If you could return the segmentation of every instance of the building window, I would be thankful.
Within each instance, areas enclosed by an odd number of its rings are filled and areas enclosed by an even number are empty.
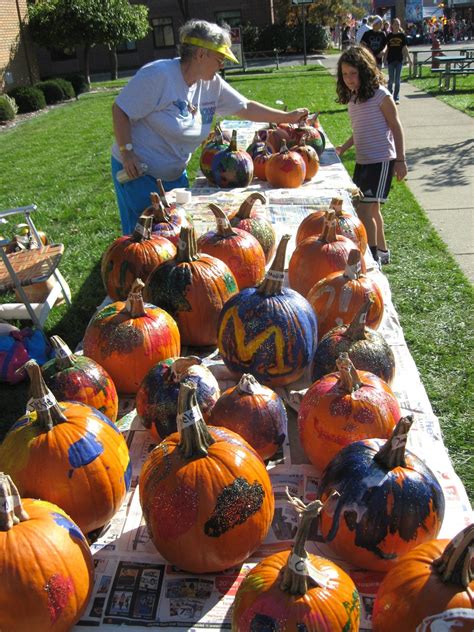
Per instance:
[[[119,53],[136,52],[137,48],[136,40],[129,40],[131,41],[126,41],[122,42],[117,46],[116,51]]]
[[[152,18],[151,22],[152,22],[154,42],[155,48],[172,47],[175,45],[175,41],[172,18]]]
[[[224,22],[225,23],[232,27],[240,26],[242,23],[241,10],[232,10],[230,11],[220,11],[215,13],[216,19],[216,23],[220,24]]]

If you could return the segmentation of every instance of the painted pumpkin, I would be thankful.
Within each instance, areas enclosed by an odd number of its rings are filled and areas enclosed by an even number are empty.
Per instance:
[[[290,287],[306,297],[314,285],[332,273],[345,271],[350,252],[354,247],[353,241],[336,234],[336,225],[334,211],[329,211],[327,217],[322,234],[317,237],[309,237],[297,246],[290,259],[288,269],[288,276]],[[365,272],[365,264],[361,260],[361,267]]]
[[[366,229],[361,221],[355,213],[345,212],[343,209],[343,201],[341,197],[336,197],[331,200],[330,207],[336,212],[336,232],[352,240],[359,250],[361,251],[362,255],[366,252],[368,243]]]
[[[321,129],[317,129],[313,126],[299,125],[291,130],[291,134],[290,145],[299,145],[303,137],[305,138],[306,144],[310,145],[317,153],[319,158],[320,158],[325,148],[325,137]]]
[[[248,288],[240,292],[226,303],[220,315],[218,329],[218,345],[221,356],[228,369],[238,377],[244,373],[251,373],[261,382],[271,387],[288,384],[295,381],[301,376],[312,359],[317,341],[317,324],[315,315],[307,302],[300,294],[283,286],[285,254],[289,236],[285,234],[280,242],[274,261],[263,282],[258,288]]]
[[[317,380],[329,373],[337,371],[336,361],[340,353],[347,352],[355,368],[373,373],[389,384],[393,381],[395,373],[395,359],[392,351],[382,334],[366,326],[367,314],[374,300],[369,295],[349,325],[343,325],[333,328],[320,340],[314,356],[312,379]]]
[[[260,139],[258,132],[255,132],[254,138],[250,144],[246,149],[246,152],[250,155],[253,160],[257,154],[258,154],[266,148],[268,149],[268,145]]]
[[[183,226],[189,227],[191,224],[184,211],[180,211],[177,207],[165,206],[162,202],[158,193],[154,192],[150,194],[151,200],[151,206],[146,209],[142,214],[146,216],[152,216],[152,234],[166,238],[176,246],[178,245],[180,231]]]
[[[222,130],[220,126],[216,125],[214,131],[209,136],[202,148],[200,159],[200,166],[201,170],[204,175],[212,185],[216,185],[212,172],[212,162],[215,155],[229,146],[230,138],[224,138]]]
[[[276,453],[283,443],[287,432],[287,416],[285,407],[281,398],[269,388],[262,385],[250,374],[244,374],[237,385],[226,390],[217,401],[211,412],[209,423],[215,426],[223,426],[235,432],[244,438],[258,453],[264,461],[270,458]]]
[[[103,283],[108,295],[114,300],[125,300],[136,278],[146,279],[152,270],[163,261],[173,258],[176,254],[176,247],[165,237],[151,234],[151,217],[141,216],[138,221],[132,235],[119,237],[110,245],[104,253],[101,264],[101,272]]]
[[[120,507],[130,486],[132,469],[127,445],[119,430],[108,418],[97,410],[79,402],[58,402],[43,381],[40,369],[35,361],[30,361],[25,365],[31,380],[30,405],[33,409],[22,417],[12,426],[0,447],[0,469],[12,477],[23,496],[42,499],[56,504],[66,511],[85,533],[103,526],[109,521]]]
[[[282,126],[276,126],[271,124],[269,128],[265,130],[260,130],[259,135],[265,143],[272,153],[278,153],[281,149],[284,143],[290,143],[290,131]]]
[[[159,305],[173,316],[178,324],[183,345],[206,346],[216,345],[218,317],[226,301],[238,292],[237,282],[229,267],[222,260],[198,252],[194,228],[183,228],[181,235],[177,258],[156,268],[149,277],[145,289],[145,298],[155,305]],[[167,357],[177,356],[179,353],[170,353]]]
[[[298,420],[299,434],[302,446],[309,459],[318,471],[322,471],[333,457],[345,446],[354,441],[375,437],[383,439],[388,438],[401,416],[400,408],[394,395],[389,386],[378,377],[368,372],[356,370],[346,353],[342,353],[337,362],[338,371],[325,376],[313,384],[304,395],[299,409]]]
[[[273,258],[276,248],[276,236],[274,228],[272,224],[266,217],[261,205],[255,209],[254,205],[255,201],[259,200],[264,204],[267,202],[265,196],[257,192],[250,194],[242,204],[236,214],[231,220],[231,225],[235,228],[249,232],[260,244],[263,250],[267,264]]]
[[[183,379],[196,385],[196,397],[204,419],[207,423],[212,409],[220,396],[220,390],[216,379],[209,369],[202,365],[200,358],[193,356],[180,358],[170,358],[157,363],[146,375],[137,393],[136,402],[136,408],[144,426],[151,431],[152,435],[159,441],[178,430],[176,421],[178,397],[180,385]]]
[[[206,426],[199,409],[195,395],[195,386],[184,382],[180,386],[177,417],[179,432],[172,434],[152,451],[143,466],[139,481],[140,501],[152,541],[160,553],[172,564],[193,573],[218,572],[241,563],[261,544],[271,524],[274,507],[273,493],[269,477],[263,462],[255,451],[238,435],[226,429]]]
[[[138,278],[133,285],[126,302],[118,301],[106,306],[93,317],[86,330],[83,343],[85,355],[92,358],[107,370],[111,376],[119,393],[136,393],[146,373],[160,360],[180,355],[180,335],[177,324],[167,312],[157,306],[144,303],[142,295],[143,282]]]
[[[306,552],[305,547],[312,520],[317,519],[323,505],[318,499],[306,505],[299,499],[290,497],[290,502],[301,516],[292,550],[288,550],[276,553],[264,559],[251,569],[240,585],[235,597],[233,611],[232,628],[233,632],[254,632],[258,630],[278,631],[313,632],[344,630],[346,632],[355,632],[359,631],[360,609],[360,598],[354,583],[347,573],[330,560]]]
[[[199,237],[197,244],[200,252],[217,258],[227,264],[236,279],[239,289],[255,286],[263,280],[265,273],[265,256],[262,248],[258,241],[248,232],[244,230],[233,228],[223,210],[212,202],[209,206],[216,218],[217,229],[209,231]]]
[[[284,140],[279,151],[279,152],[272,155],[266,164],[265,170],[266,180],[273,186],[279,188],[296,188],[302,185],[306,176],[306,167],[305,162],[300,154],[289,150]]]
[[[267,146],[263,150],[256,154],[253,159],[254,167],[254,176],[259,179],[263,181],[267,181],[266,172],[267,161],[268,162],[272,155],[271,151]]]
[[[57,399],[71,401],[79,401],[97,409],[115,422],[117,418],[118,408],[118,397],[114,382],[106,370],[89,357],[73,354],[67,344],[58,336],[51,336],[51,343],[55,351],[55,358],[44,364],[41,368],[44,380]]]
[[[299,225],[296,233],[295,242],[298,247],[305,239],[311,237],[317,237],[323,232],[326,221],[327,214],[327,210],[317,209],[305,217]]]
[[[311,180],[317,173],[319,169],[319,157],[315,149],[306,143],[305,136],[301,140],[300,144],[293,148],[293,151],[301,155],[304,161],[306,166],[306,170],[305,181]]]
[[[92,556],[87,541],[79,528],[62,509],[51,503],[29,498],[20,499],[18,491],[9,476],[0,472],[0,575],[2,579],[2,588],[0,592],[1,632],[68,632],[82,616],[88,603],[94,583]]]
[[[349,324],[370,296],[372,302],[366,317],[366,325],[374,329],[378,328],[383,318],[384,310],[383,293],[377,282],[370,276],[366,276],[361,269],[361,256],[358,250],[352,249],[349,254],[344,272],[335,272],[325,277],[311,288],[307,295],[307,300],[312,306],[318,318],[318,334],[320,338],[337,326]]]
[[[470,524],[450,541],[446,539],[433,540],[420,544],[397,560],[383,580],[379,588],[374,605],[372,625],[374,632],[399,632],[400,630],[425,632],[439,630],[452,630],[458,632],[471,632],[474,628],[474,580],[472,563],[474,539],[474,524]]]
[[[217,153],[213,158],[211,167],[212,175],[216,184],[220,187],[226,188],[239,187],[246,187],[253,180],[253,161],[249,154],[244,150],[237,149],[237,131],[233,129],[231,142],[227,148]]]
[[[335,489],[340,495],[331,501],[321,516],[321,533],[328,546],[345,560],[361,568],[377,571],[388,571],[401,556],[420,544],[436,537],[443,521],[445,505],[442,489],[432,471],[417,456],[405,449],[408,433],[413,422],[413,416],[400,419],[389,440],[369,439],[355,442],[342,449],[326,467],[319,484],[318,495],[323,502]]]

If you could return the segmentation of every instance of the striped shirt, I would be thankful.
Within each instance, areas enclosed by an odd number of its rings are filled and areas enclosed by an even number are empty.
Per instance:
[[[356,163],[361,164],[371,164],[396,159],[396,152],[393,136],[380,107],[383,100],[390,93],[385,86],[380,86],[375,92],[374,96],[364,102],[350,100],[348,104],[348,112],[351,120],[356,156]]]

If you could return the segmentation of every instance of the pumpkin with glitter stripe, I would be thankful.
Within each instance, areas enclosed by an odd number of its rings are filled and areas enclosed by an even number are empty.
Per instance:
[[[255,208],[254,203],[259,199],[264,205],[267,199],[260,193],[256,192],[249,195],[241,205],[238,211],[231,220],[231,225],[236,228],[247,231],[254,237],[255,237],[262,247],[267,264],[273,258],[276,248],[276,237],[274,228],[272,224],[266,217],[260,206],[259,208]]]
[[[0,473],[0,575],[2,583],[0,593],[0,619],[2,632],[68,632],[81,617],[85,610],[91,594],[94,581],[92,557],[87,540],[79,528],[60,507],[48,502],[24,497],[20,499],[18,492],[10,477]]]
[[[160,553],[170,563],[192,573],[218,572],[240,564],[259,547],[270,528],[274,507],[273,491],[264,463],[251,446],[235,433],[224,428],[206,426],[195,397],[195,385],[183,381],[180,388],[177,417],[179,432],[170,435],[151,452],[143,466],[139,480],[140,502],[152,541]]]
[[[399,405],[390,387],[382,380],[373,374],[365,371],[357,371],[350,360],[347,353],[341,353],[337,362],[338,372],[326,375],[311,386],[303,396],[299,410],[298,418],[299,434],[302,446],[309,459],[318,471],[322,471],[333,457],[344,447],[354,441],[375,437],[383,439],[388,438],[401,416]]]
[[[217,185],[224,188],[241,187],[246,187],[252,181],[254,171],[252,157],[244,150],[237,148],[237,131],[233,129],[231,142],[227,148],[218,152],[213,158],[211,167],[212,173],[212,177]]]
[[[106,306],[93,317],[86,330],[83,343],[84,354],[93,359],[106,369],[113,379],[119,393],[136,393],[146,373],[160,360],[180,354],[180,334],[176,322],[166,311],[154,305],[144,303],[141,292],[144,284],[137,278],[126,302],[118,301]]]
[[[285,251],[289,239],[287,235],[282,238],[271,269],[260,287],[244,289],[225,304],[219,319],[218,334],[218,343],[221,356],[228,369],[236,376],[249,372],[261,382],[271,387],[288,384],[297,380],[312,361],[317,341],[317,320],[309,304],[300,294],[288,288],[283,288]]]
[[[445,505],[443,492],[434,474],[422,460],[405,448],[408,434],[413,420],[412,416],[400,419],[389,440],[373,438],[352,443],[341,450],[327,466],[320,481],[318,494],[322,502],[335,491],[339,493],[321,514],[321,534],[331,550],[348,562],[362,568],[377,571],[388,571],[401,556],[420,544],[436,537],[443,521]]]
[[[126,442],[117,427],[104,415],[97,410],[79,402],[58,402],[43,382],[40,368],[33,360],[25,365],[32,381],[30,406],[34,409],[22,417],[12,426],[0,447],[0,469],[12,477],[23,496],[40,498],[59,505],[67,512],[85,533],[101,527],[109,521],[121,506],[131,482],[131,463]]]
[[[59,400],[79,401],[97,409],[115,422],[117,418],[118,408],[118,395],[113,380],[103,367],[90,358],[83,355],[77,355],[73,354],[67,344],[58,336],[51,336],[51,343],[55,351],[55,358],[42,365],[41,370],[47,386]]]

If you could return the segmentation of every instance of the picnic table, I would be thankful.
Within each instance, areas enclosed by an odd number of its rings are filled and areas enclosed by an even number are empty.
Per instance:
[[[428,49],[418,49],[410,50],[413,60],[413,62],[410,68],[409,78],[422,78],[422,67],[427,65],[431,66],[433,61],[439,62],[439,61],[447,56],[443,50],[439,48],[432,48]],[[462,56],[464,60],[470,58],[471,49],[461,48],[452,48],[448,49],[451,56]],[[419,55],[423,54],[428,56],[427,57],[418,59]]]
[[[472,67],[474,63],[474,58],[466,55],[451,55],[447,56],[441,56],[436,59],[441,68],[432,69],[432,72],[439,73],[439,87],[441,87],[444,78],[444,86],[445,90],[450,90],[451,84],[451,79],[453,79],[452,89],[456,90],[456,77],[461,74],[471,74],[474,70]]]

